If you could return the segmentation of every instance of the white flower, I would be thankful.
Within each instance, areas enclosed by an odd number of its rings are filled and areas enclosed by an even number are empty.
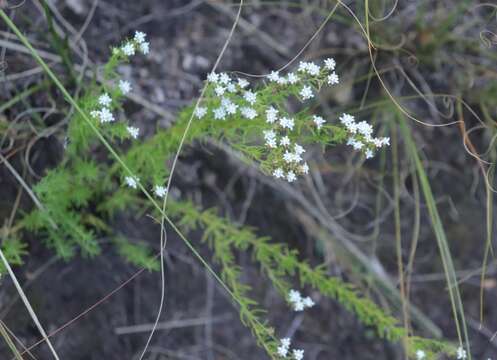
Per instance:
[[[309,170],[309,167],[307,163],[305,163],[300,167],[302,168],[300,168],[303,174],[308,174]],[[305,302],[305,299],[304,300]]]
[[[230,83],[227,84],[226,88],[228,92],[232,93],[236,92],[237,89],[236,88],[235,84],[230,82]]]
[[[167,192],[167,188],[164,186],[159,185],[155,185],[154,189],[154,193],[157,197],[164,198]]]
[[[311,62],[307,64],[307,71],[310,75],[314,76],[318,75],[320,71],[320,67],[317,65]]]
[[[127,185],[128,186],[136,190],[139,179],[135,177],[128,176],[124,178]]]
[[[139,134],[139,128],[128,126],[127,129],[128,133],[130,134],[132,138],[137,139]]]
[[[298,71],[302,72],[306,72],[308,68],[309,64],[309,63],[301,61],[299,64]]]
[[[373,151],[371,149],[367,149],[365,153],[366,159],[369,159],[373,157],[374,155]]]
[[[237,110],[238,106],[232,102],[229,102],[225,107],[225,111],[226,109],[227,114],[235,114]]]
[[[285,136],[280,139],[280,145],[282,146],[286,146],[290,145],[290,140],[288,136]]]
[[[228,74],[226,73],[221,73],[219,77],[219,82],[224,85],[225,85],[229,84],[231,80]]]
[[[238,80],[238,84],[242,89],[248,86],[249,84],[249,82],[245,79],[239,78]]]
[[[90,116],[94,118],[98,118],[100,116],[100,112],[97,110],[93,110],[90,112]]]
[[[288,82],[288,80],[284,77],[279,77],[276,82],[281,85],[286,85]]]
[[[332,71],[335,69],[336,63],[334,59],[332,58],[328,58],[324,61],[325,67],[326,69]]]
[[[367,137],[367,136],[371,136],[373,130],[372,126],[365,121],[362,121],[357,124],[357,130],[363,135]]]
[[[417,350],[416,353],[416,359],[419,360],[424,360],[426,357],[426,353],[422,350]]]
[[[280,76],[278,71],[273,71],[266,77],[271,81],[278,82],[280,80]]]
[[[283,178],[285,176],[284,173],[283,169],[279,168],[278,168],[273,171],[273,176],[276,178]]]
[[[298,82],[299,80],[298,76],[294,73],[292,72],[287,75],[287,80],[290,84],[294,84]]]
[[[459,360],[463,360],[467,358],[467,354],[463,347],[461,346],[459,346],[457,350],[457,359]]]
[[[361,142],[356,140],[352,145],[355,150],[359,150],[363,148],[364,144]]]
[[[292,355],[294,360],[303,360],[304,356],[304,350],[296,349],[294,349]]]
[[[226,112],[223,106],[218,108],[214,109],[214,118],[217,120],[224,120],[226,116]]]
[[[315,115],[313,117],[313,121],[315,124],[318,130],[321,129],[322,125],[326,122],[322,117]]]
[[[295,144],[294,147],[295,153],[299,155],[303,154],[305,151],[305,150],[301,145]]]
[[[390,145],[390,138],[388,137],[384,137],[382,138],[381,139],[382,145],[385,146],[385,145],[388,146]]]
[[[296,180],[296,176],[294,172],[293,171],[289,171],[286,176],[287,181],[291,183],[295,181]]]
[[[149,44],[148,42],[144,42],[139,45],[139,48],[142,54],[146,55],[148,54],[150,50],[149,48]]]
[[[248,107],[244,107],[242,108],[241,109],[241,113],[244,117],[249,119],[251,120],[257,117],[257,113],[255,110],[255,109]]]
[[[327,79],[327,83],[330,85],[335,85],[339,83],[339,76],[334,72],[329,75],[328,75]]]
[[[252,105],[256,102],[256,94],[254,92],[250,91],[245,91],[244,95],[244,99]]]
[[[217,73],[213,72],[212,71],[209,75],[208,73],[207,79],[209,82],[216,83],[219,81],[219,75]]]
[[[277,119],[278,110],[271,106],[266,110],[266,122],[269,123],[274,123]]]
[[[290,163],[294,161],[294,154],[288,151],[285,151],[284,155],[283,153],[283,158],[285,162]]]
[[[225,93],[226,90],[225,87],[221,86],[217,86],[215,89],[215,91],[216,95],[221,96]]]
[[[302,300],[303,304],[306,308],[310,308],[314,306],[315,304],[313,300],[309,297],[307,297]]]
[[[291,343],[291,342],[290,338],[283,338],[279,341],[281,342],[281,346],[288,348],[290,347]]]
[[[120,80],[118,85],[120,90],[121,90],[122,94],[126,95],[128,93],[131,91],[131,85],[128,81],[124,80]]]
[[[355,119],[354,116],[345,113],[340,117],[340,121],[343,125],[348,126],[351,124],[355,123]]]
[[[314,95],[310,86],[305,85],[301,90],[299,93],[303,100],[307,100],[313,97]]]
[[[202,107],[198,106],[195,111],[195,116],[200,119],[204,117],[205,116],[207,112],[207,108],[206,107]]]
[[[144,42],[146,37],[146,34],[142,32],[138,31],[135,31],[134,40],[136,42],[140,44]]]
[[[288,353],[289,350],[288,347],[285,347],[281,345],[282,346],[278,346],[277,350],[277,354],[281,357],[286,357]]]
[[[103,106],[108,106],[113,101],[107,93],[103,93],[98,99],[99,104]]]
[[[99,112],[99,114],[100,122],[103,123],[111,122],[115,120],[113,115],[111,111],[107,108],[102,108]]]
[[[134,43],[129,42],[127,43],[121,47],[122,52],[127,56],[130,56],[135,55],[135,48],[133,44]]]
[[[289,291],[288,298],[290,302],[294,302],[301,301],[301,293],[297,290],[292,289],[292,290]]]
[[[294,120],[290,118],[284,117],[282,119],[281,117],[279,121],[280,125],[284,128],[287,128],[291,130],[293,130],[294,124]]]
[[[273,130],[267,130],[265,131],[264,132],[264,137],[266,141],[266,145],[267,145],[271,148],[275,148],[277,147],[276,134]]]

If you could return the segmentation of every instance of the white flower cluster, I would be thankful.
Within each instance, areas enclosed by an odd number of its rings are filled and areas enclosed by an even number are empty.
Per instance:
[[[298,312],[302,311],[306,308],[310,308],[314,306],[315,304],[313,300],[309,297],[308,296],[304,298],[299,291],[295,290],[291,289],[293,290],[290,290],[288,296],[288,300],[292,305],[293,309]]]
[[[248,81],[241,79],[234,81],[227,73],[217,73],[213,72],[208,75],[207,80],[213,87],[215,95],[221,98],[219,105],[212,109],[212,115],[215,120],[225,120],[230,116],[235,116],[239,112],[242,117],[249,120],[253,120],[258,116],[257,112],[253,106],[257,100],[257,94],[249,90],[243,90],[249,85]],[[195,110],[195,115],[199,120],[209,113],[207,107],[198,106]]]
[[[149,54],[150,46],[149,42],[145,41],[146,37],[145,33],[138,31],[136,31],[134,36],[132,40],[127,41],[124,45],[122,45],[120,49],[125,56],[131,56],[135,55],[137,49],[139,51],[145,55]]]
[[[458,360],[465,360],[467,357],[467,353],[465,349],[461,346],[459,346],[456,353],[457,357]]]
[[[363,152],[367,159],[372,158],[376,149],[390,145],[390,138],[387,137],[377,138],[372,137],[373,129],[371,125],[365,121],[356,122],[354,116],[347,114],[342,114],[340,121],[344,126],[348,133],[347,145],[351,146],[356,150],[360,150]]]
[[[416,359],[418,360],[422,360],[426,359],[426,353],[422,350],[417,350],[416,353]]]
[[[140,31],[136,31],[133,38],[119,48],[114,49],[115,52],[124,54],[126,57],[134,55],[137,48],[144,54],[149,54],[149,43],[145,41],[146,34]],[[102,107],[98,110],[93,110],[89,113],[92,117],[97,119],[102,123],[107,123],[114,122],[115,118],[111,110],[112,106],[111,106],[113,99],[108,93],[102,93],[98,99],[98,104]],[[117,85],[121,95],[127,95],[132,89],[131,83],[129,81],[120,79]],[[139,129],[131,126],[126,126],[127,131],[132,138],[137,139],[139,135]]]
[[[290,352],[291,339],[287,338],[284,338],[280,340],[280,344],[277,349],[277,353],[279,357],[286,358],[290,355],[290,358],[296,360],[303,360],[304,356],[304,350],[298,349],[294,349]]]

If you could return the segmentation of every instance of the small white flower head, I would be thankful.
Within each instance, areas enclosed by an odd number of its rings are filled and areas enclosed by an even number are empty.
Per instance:
[[[286,85],[288,82],[288,80],[284,77],[279,77],[276,82],[281,85]]]
[[[303,304],[305,308],[310,308],[314,306],[315,304],[313,300],[309,297],[305,297],[302,301]],[[306,163],[305,165],[307,165]]]
[[[280,345],[279,347],[278,345],[277,352],[278,356],[285,358],[287,355],[289,351],[288,347],[287,347]]]
[[[240,78],[238,80],[238,86],[239,86],[243,89],[247,87],[249,84],[249,83],[246,79]]]
[[[304,350],[298,349],[294,349],[292,353],[292,356],[294,360],[303,360],[304,356]]]
[[[276,148],[277,146],[276,133],[272,130],[268,130],[264,131],[264,136],[266,143],[267,146],[271,148]]]
[[[118,85],[120,90],[124,95],[128,94],[131,90],[131,85],[128,81],[124,80],[120,80]]]
[[[312,62],[310,62],[309,64],[308,62],[307,70],[308,74],[310,74],[312,76],[316,76],[318,75],[320,71],[320,67]]]
[[[224,120],[226,117],[226,112],[224,108],[224,107],[221,106],[221,107],[214,109],[214,119],[219,120]]]
[[[294,150],[296,154],[300,155],[304,153],[305,151],[305,150],[301,145],[295,144],[294,146]]]
[[[289,348],[291,344],[291,339],[289,338],[283,338],[280,340],[281,346],[283,346],[287,348]]]
[[[285,151],[284,155],[283,153],[283,159],[286,163],[290,163],[294,161],[294,154],[288,151]]]
[[[228,85],[231,81],[231,80],[228,74],[226,73],[221,73],[219,76],[219,82],[224,85]]]
[[[322,117],[315,115],[313,117],[313,121],[316,126],[318,130],[322,128],[322,125],[326,122]]]
[[[382,139],[381,137],[382,146],[390,146],[390,138],[388,137],[383,137]]]
[[[301,170],[303,174],[308,174],[309,172],[309,167],[307,163],[302,164],[304,165],[301,165],[300,171]]]
[[[94,118],[99,118],[100,116],[100,111],[96,110],[92,110],[90,113],[90,116]]]
[[[227,84],[226,89],[227,91],[231,93],[235,93],[237,90],[236,86],[235,85],[235,84],[230,82],[230,83]]]
[[[363,148],[364,144],[360,141],[356,140],[352,145],[355,150],[359,150]]]
[[[275,82],[279,82],[280,80],[280,76],[278,71],[272,71],[267,77],[269,80]]]
[[[360,121],[362,122],[357,123],[357,128],[358,132],[366,137],[370,137],[371,136],[373,132],[373,128],[370,124],[365,121]]]
[[[167,188],[165,186],[159,185],[155,185],[154,189],[153,190],[155,195],[160,198],[164,198],[167,192]]]
[[[226,90],[226,88],[222,86],[216,86],[215,91],[216,95],[220,96],[224,95],[224,94]]]
[[[305,85],[301,90],[299,93],[303,100],[307,100],[312,98],[314,95],[310,86]]]
[[[286,357],[289,351],[291,340],[288,338],[284,338],[280,340],[280,344],[277,349],[277,352],[280,357]]]
[[[422,350],[417,350],[416,353],[416,360],[424,360],[426,357],[426,353]]]
[[[205,107],[198,106],[195,111],[195,116],[199,119],[203,118],[206,114],[207,112],[207,108]]]
[[[115,119],[112,113],[109,109],[104,107],[99,112],[99,118],[101,123],[104,123],[113,122]]]
[[[239,106],[232,102],[231,102],[225,106],[226,113],[229,114],[235,114]]]
[[[133,43],[129,42],[127,43],[121,47],[122,52],[127,56],[131,56],[135,55],[135,47]]]
[[[332,58],[326,58],[324,62],[325,65],[324,66],[327,70],[331,71],[335,70],[336,64],[335,60]]]
[[[100,105],[105,106],[109,106],[111,104],[112,100],[110,96],[106,93],[105,93],[100,96],[99,95],[98,101]]]
[[[373,157],[374,155],[373,151],[371,149],[367,149],[365,153],[366,159],[369,159]]]
[[[130,126],[128,126],[127,129],[128,132],[132,138],[137,139],[139,134],[139,128],[134,127]]]
[[[139,179],[135,177],[127,176],[125,179],[126,185],[136,190]]]
[[[139,45],[139,49],[141,53],[145,55],[149,54],[150,50],[150,46],[148,42],[144,42],[140,44]]]
[[[134,37],[134,41],[140,44],[144,42],[145,42],[146,36],[147,35],[143,32],[139,31],[135,31]]]
[[[285,146],[285,147],[290,145],[290,140],[288,136],[285,136],[280,139],[280,144],[281,146]]]
[[[293,130],[294,124],[294,120],[290,118],[284,117],[283,117],[279,119],[279,121],[280,125],[284,128],[289,128],[287,129]]]
[[[355,123],[355,119],[354,116],[345,113],[340,117],[340,121],[343,125],[348,126],[350,126],[350,124],[354,124]]]
[[[339,84],[339,76],[334,72],[329,75],[328,74],[327,81],[328,85],[334,85]]]
[[[253,118],[257,117],[257,113],[256,110],[250,107],[245,107],[241,108],[241,115],[250,120],[255,119]]]
[[[275,122],[277,119],[278,110],[271,106],[266,110],[266,122],[271,124]]]
[[[457,350],[457,359],[460,360],[465,360],[467,358],[467,354],[465,349],[461,346],[459,346]]]
[[[288,296],[288,300],[291,302],[295,302],[300,301],[302,297],[301,298],[301,293],[297,290],[292,289],[291,291],[290,289]]]
[[[301,61],[299,64],[298,71],[302,72],[306,72],[308,68],[309,64],[310,63],[306,62]]]
[[[245,91],[244,96],[243,96],[246,101],[250,104],[252,105],[255,104],[256,100],[256,94],[253,92],[249,90],[250,91]]]
[[[208,73],[207,79],[209,82],[216,83],[219,81],[219,75],[217,73],[213,72],[212,71],[209,75]]]
[[[278,168],[273,171],[273,175],[274,177],[279,179],[284,177],[285,176],[284,172],[282,168]]]
[[[287,79],[288,83],[293,84],[297,83],[299,80],[298,76],[296,76],[298,75],[292,72],[287,75]]]
[[[293,171],[289,171],[286,176],[287,181],[290,183],[294,182],[296,180],[296,176],[294,172]]]

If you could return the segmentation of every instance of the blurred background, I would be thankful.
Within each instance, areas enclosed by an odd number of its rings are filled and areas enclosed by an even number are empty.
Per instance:
[[[229,147],[204,141],[184,148],[171,191],[179,196],[193,199],[204,208],[215,206],[236,224],[253,226],[257,233],[288,244],[314,265],[325,263],[330,274],[354,284],[360,292],[400,318],[401,308],[397,254],[400,247],[411,304],[410,321],[415,334],[433,338],[457,339],[432,215],[413,160],[418,155],[439,213],[459,282],[474,359],[497,357],[497,311],[493,309],[497,294],[496,263],[493,253],[489,254],[486,279],[480,282],[486,243],[493,240],[493,201],[497,96],[497,4],[491,1],[439,0],[395,1],[245,1],[239,23],[219,66],[220,71],[266,74],[282,67],[299,54],[291,68],[301,60],[320,61],[328,57],[335,57],[341,85],[322,92],[315,107],[334,122],[343,111],[353,113],[357,119],[371,121],[381,134],[392,137],[391,150],[367,162],[344,146],[310,149],[307,154],[312,174],[294,186],[282,186],[241,161]],[[134,78],[134,97],[125,103],[126,115],[148,136],[174,122],[176,113],[196,98],[227,37],[238,10],[238,2],[193,0],[61,0],[48,2],[53,19],[50,25],[40,1],[0,1],[19,27],[58,74],[73,71],[77,77],[107,60],[111,47],[138,30],[148,33],[152,53],[118,69],[123,75]],[[111,291],[134,276],[138,268],[124,262],[110,247],[94,259],[78,257],[67,263],[55,257],[36,235],[25,233],[23,239],[29,253],[15,270],[47,331],[57,331],[52,340],[63,359],[133,359],[142,351],[158,309],[160,297],[160,274],[144,271],[106,298]],[[0,164],[0,225],[4,233],[16,225],[16,221],[34,205],[5,160],[9,163],[30,187],[63,158],[65,125],[72,114],[54,87],[38,90],[10,103],[18,95],[47,79],[14,35],[1,23],[0,28],[0,131],[2,160]],[[166,297],[164,314],[148,352],[148,359],[267,359],[227,296],[171,231],[166,250]],[[268,312],[266,317],[279,333],[293,338],[296,345],[306,350],[306,359],[402,359],[401,346],[379,339],[336,302],[311,294],[318,305],[304,313],[291,312],[248,254],[239,253],[237,260],[243,270],[243,280],[254,287],[253,295]],[[0,319],[25,347],[38,342],[39,336],[8,277],[2,277],[0,291]],[[106,224],[131,238],[140,239],[159,249],[159,229],[147,215],[123,211]],[[73,67],[69,71],[48,36],[51,26],[66,36],[72,51],[66,55]],[[25,358],[50,359],[46,345],[36,346]],[[201,232],[190,237],[207,260],[211,251],[199,242]],[[12,356],[6,344],[0,343],[0,357],[8,360]],[[481,321],[480,290],[485,292]],[[368,48],[366,28],[375,47]],[[98,301],[97,306],[75,318]],[[82,90],[76,86],[71,87],[73,94]],[[409,148],[407,137],[416,145]]]

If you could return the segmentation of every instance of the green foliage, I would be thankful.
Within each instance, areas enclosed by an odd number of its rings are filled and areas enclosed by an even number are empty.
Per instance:
[[[47,245],[64,259],[71,259],[80,249],[83,255],[92,256],[101,253],[97,236],[113,232],[105,224],[116,213],[140,207],[142,200],[134,194],[134,189],[122,187],[123,174],[120,164],[112,163],[100,150],[99,136],[94,132],[94,127],[107,140],[111,140],[124,150],[130,137],[124,121],[101,123],[93,113],[99,107],[98,96],[107,92],[112,99],[110,110],[120,109],[123,94],[115,85],[117,65],[128,60],[121,50],[113,49],[111,58],[104,67],[102,85],[92,83],[85,87],[85,94],[77,101],[84,114],[78,113],[71,119],[68,130],[68,144],[63,161],[56,169],[51,169],[33,189],[44,208],[34,210],[23,219],[21,225],[43,237]],[[241,270],[236,261],[235,251],[251,251],[255,260],[282,296],[286,298],[293,278],[299,278],[301,286],[311,286],[325,296],[335,300],[357,316],[365,325],[374,328],[380,337],[396,342],[407,335],[394,318],[368,299],[361,297],[353,287],[337,278],[328,277],[325,267],[313,268],[305,262],[298,259],[298,254],[286,245],[271,242],[269,238],[256,236],[254,230],[248,227],[239,228],[217,215],[215,210],[198,211],[191,203],[181,201],[168,203],[167,210],[177,219],[179,226],[187,230],[203,229],[203,239],[213,251],[213,258],[221,269],[221,278],[238,305],[242,322],[250,328],[260,345],[274,358],[277,345],[273,329],[262,319],[264,312],[250,296],[250,287],[240,281]],[[269,151],[262,143],[262,133],[268,126],[263,114],[268,105],[274,106],[282,113],[295,118],[295,129],[288,133],[292,143],[330,145],[344,142],[348,134],[341,124],[326,124],[320,131],[312,125],[312,109],[304,108],[291,114],[286,109],[287,102],[299,97],[299,87],[291,85],[284,87],[276,83],[265,83],[256,88],[257,101],[252,107],[259,115],[249,121],[237,113],[225,121],[217,120],[210,111],[201,119],[194,118],[185,139],[187,143],[203,139],[213,139],[225,142],[259,165],[262,171],[269,174],[276,166],[286,166],[281,161],[283,150]],[[145,141],[131,141],[131,146],[124,156],[124,162],[140,180],[140,184],[147,188],[164,183],[169,175],[164,162],[174,155],[189,124],[194,109],[190,107],[179,113],[177,122],[168,130],[158,130],[156,135]],[[145,244],[132,243],[121,237],[114,237],[113,243],[120,255],[135,265],[155,270],[160,267]],[[421,348],[434,353],[448,349],[449,345],[409,336],[414,349]],[[208,84],[202,106],[212,109],[219,106],[220,100],[212,84]],[[314,78],[307,79],[317,91],[324,85],[323,73]],[[228,96],[239,107],[246,105],[242,96],[236,92]],[[17,246],[17,255],[11,255],[15,262],[23,254],[24,248]]]
[[[13,265],[21,265],[23,262],[22,257],[28,254],[27,248],[27,244],[26,244],[17,238],[8,238],[3,240],[1,244],[2,250],[8,262]],[[0,261],[0,273],[4,273],[6,270],[3,264]]]

